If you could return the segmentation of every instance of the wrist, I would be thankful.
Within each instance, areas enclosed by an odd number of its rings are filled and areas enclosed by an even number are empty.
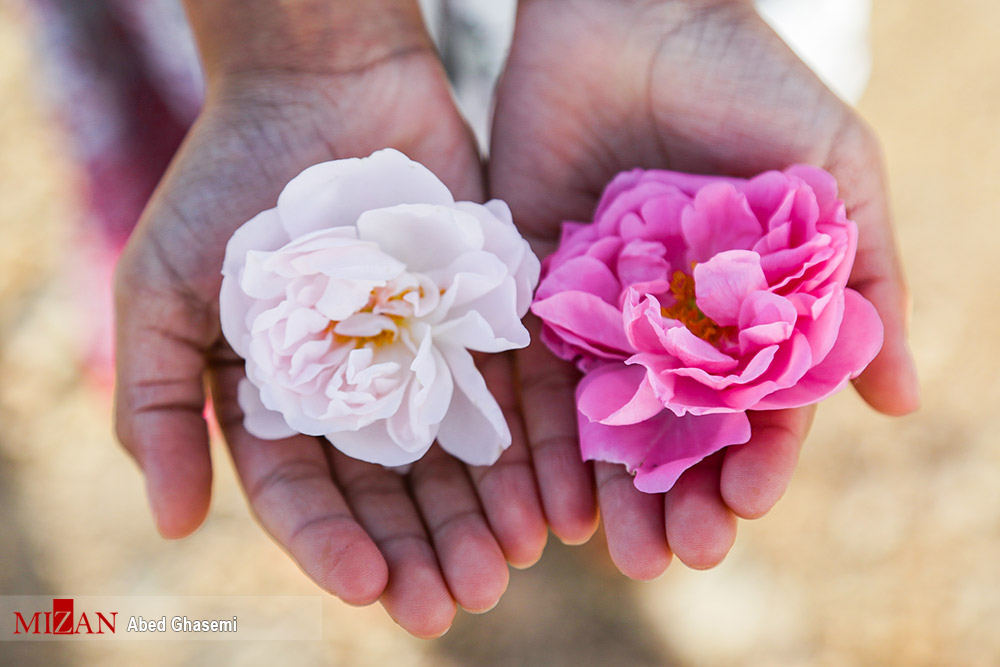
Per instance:
[[[270,78],[276,75],[333,75],[356,72],[399,54],[432,47],[415,0],[184,0],[185,9],[194,32],[209,89],[235,78]]]

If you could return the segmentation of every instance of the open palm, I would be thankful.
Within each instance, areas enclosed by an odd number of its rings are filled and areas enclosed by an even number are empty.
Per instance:
[[[365,155],[385,146],[396,147],[430,167],[460,199],[482,200],[482,168],[470,132],[454,108],[442,68],[425,35],[421,48],[404,50],[347,71],[250,74],[210,86],[207,105],[147,209],[121,260],[116,278],[118,325],[117,427],[121,440],[143,468],[157,525],[166,537],[186,536],[202,522],[209,505],[211,473],[203,378],[208,371],[216,412],[243,487],[260,522],[317,583],[352,604],[367,604],[379,598],[398,623],[419,636],[438,636],[450,626],[457,604],[476,612],[492,607],[507,586],[506,560],[523,565],[536,560],[545,542],[545,529],[526,447],[518,438],[493,469],[470,469],[435,448],[405,476],[345,457],[313,437],[299,436],[280,443],[264,442],[247,434],[234,396],[244,365],[221,339],[218,309],[221,265],[227,241],[237,227],[257,213],[273,206],[283,185],[305,167],[328,159]],[[514,404],[509,357],[497,356],[481,369],[502,403]]]
[[[905,288],[894,246],[878,147],[866,125],[801,63],[755,13],[750,3],[732,0],[691,2],[617,2],[610,0],[526,0],[521,3],[511,53],[498,93],[489,178],[490,193],[509,202],[516,220],[542,255],[554,249],[562,220],[589,220],[602,187],[619,171],[639,167],[745,176],[802,162],[824,167],[837,177],[850,214],[860,227],[860,244],[850,284],[876,305],[885,325],[885,343],[880,354],[854,385],[874,408],[893,415],[912,411],[918,403],[915,373],[905,344]],[[812,408],[751,414],[753,440],[707,459],[687,472],[667,495],[636,492],[622,465],[596,464],[596,500],[604,519],[611,555],[622,572],[637,578],[655,577],[668,565],[672,552],[692,567],[710,567],[723,559],[735,538],[736,516],[753,519],[767,512],[786,489],[812,416]],[[518,355],[522,405],[545,511],[556,534],[568,541],[585,540],[593,530],[595,498],[589,468],[579,461],[573,395],[577,376],[573,368],[550,355],[535,335],[533,345]]]

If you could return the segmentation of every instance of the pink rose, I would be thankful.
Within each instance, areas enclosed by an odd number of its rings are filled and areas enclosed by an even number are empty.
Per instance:
[[[684,470],[727,445],[747,442],[751,433],[746,411],[791,408],[813,403],[841,389],[873,359],[882,343],[882,324],[873,306],[847,285],[857,245],[857,226],[847,218],[833,177],[821,169],[799,165],[780,172],[766,172],[748,180],[639,170],[621,174],[608,186],[597,207],[593,224],[565,223],[559,250],[548,258],[532,310],[544,321],[542,338],[559,357],[576,362],[585,375],[577,390],[581,448],[585,458],[623,463],[636,473],[635,486],[646,492],[667,491]]]
[[[298,433],[326,437],[336,448],[355,458],[391,466],[405,465],[421,457],[436,439],[446,451],[471,464],[491,464],[511,442],[508,426],[468,351],[495,352],[526,346],[530,337],[519,319],[526,313],[539,272],[539,262],[515,228],[505,203],[455,202],[449,190],[429,170],[388,148],[367,158],[332,161],[309,167],[285,186],[275,208],[262,212],[237,230],[227,246],[219,308],[223,332],[233,349],[246,359],[246,378],[238,390],[248,432],[263,439],[279,439]]]

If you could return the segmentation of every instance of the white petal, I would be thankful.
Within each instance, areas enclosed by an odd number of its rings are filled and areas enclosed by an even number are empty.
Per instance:
[[[314,242],[304,249],[291,250],[291,245],[274,254],[274,258],[286,258],[292,275],[321,274],[341,279],[387,282],[400,275],[405,268],[404,264],[382,251],[375,243],[329,235],[336,230],[321,230],[313,235]]]
[[[508,272],[514,276],[518,288],[517,295],[517,312],[519,317],[523,317],[530,306],[534,289],[538,281],[540,269],[540,262],[515,227],[508,206],[502,200],[492,200],[483,205],[466,202],[456,202],[456,207],[475,216],[483,228],[485,239],[483,247],[485,251],[495,254],[508,268]]]
[[[460,459],[472,465],[491,465],[511,443],[511,435],[501,410],[467,351],[449,346],[441,346],[440,350],[447,362],[455,380],[456,388],[448,412],[441,423],[437,438],[443,449]]]
[[[245,295],[240,288],[236,277],[224,276],[220,291],[220,320],[223,334],[230,345],[237,354],[244,358],[249,354],[250,337],[247,320],[248,314],[255,302]]]
[[[509,277],[498,288],[461,308],[456,309],[448,315],[454,318],[434,327],[434,335],[437,340],[477,351],[493,352],[526,347],[531,338],[515,312],[515,288],[513,279]]]
[[[341,336],[358,337],[369,337],[376,336],[386,330],[396,332],[398,328],[394,321],[389,317],[365,312],[358,312],[337,323],[333,331]]]
[[[344,320],[365,307],[370,299],[372,290],[376,287],[378,283],[359,281],[329,279],[322,295],[315,304],[316,310],[329,320],[334,321]]]
[[[290,437],[298,433],[289,426],[281,414],[267,409],[261,401],[259,389],[244,377],[239,383],[237,389],[237,401],[244,414],[244,428],[252,435],[263,440],[275,440]]]
[[[319,334],[329,325],[329,320],[312,308],[294,308],[287,317],[282,344],[286,349],[293,344],[298,342],[307,337]]]
[[[413,204],[368,211],[361,215],[357,223],[360,238],[377,244],[387,254],[405,263],[409,271],[422,272],[446,266],[462,253],[481,249],[484,241],[482,229],[475,218],[450,206],[419,204]]]
[[[492,200],[485,205],[469,202],[456,202],[455,207],[476,219],[482,229],[484,237],[483,249],[497,256],[507,267],[512,274],[520,263],[527,248],[520,234],[514,226],[509,209],[502,200]]]
[[[244,269],[240,276],[240,287],[247,295],[256,299],[272,299],[281,297],[285,292],[288,282],[288,278],[273,271],[268,265],[276,252],[252,250],[247,252]]]
[[[277,208],[284,226],[290,236],[295,237],[323,228],[354,225],[364,211],[411,203],[450,204],[454,201],[447,187],[425,167],[410,160],[400,152],[390,149],[374,152],[370,157],[361,159],[353,158],[322,163],[309,167],[289,182],[279,196]]]
[[[276,209],[267,209],[245,223],[235,231],[227,244],[225,257],[222,271],[224,276],[236,277],[245,264],[247,253],[252,250],[265,251],[277,250],[289,242],[290,238],[283,228]]]
[[[425,447],[408,451],[399,447],[388,434],[386,422],[382,420],[354,432],[348,431],[326,434],[326,438],[339,450],[347,455],[360,460],[387,466],[399,466],[414,462],[420,458],[431,447],[429,441]]]
[[[431,343],[431,338],[428,334],[422,340],[410,369],[414,375],[409,387],[407,397],[396,414],[389,418],[388,429],[389,434],[400,447],[410,450],[423,447],[426,442],[432,442],[436,436],[439,425],[448,409],[453,394],[453,382],[449,368],[442,355]]]
[[[516,311],[519,318],[523,318],[527,313],[532,301],[535,289],[539,282],[540,270],[540,261],[525,241],[526,251],[519,266],[514,274],[517,289],[516,304]]]
[[[428,271],[427,275],[435,283],[445,289],[438,312],[443,312],[477,299],[499,285],[510,274],[507,268],[495,255],[482,251],[465,252],[454,259],[451,263],[440,268]]]

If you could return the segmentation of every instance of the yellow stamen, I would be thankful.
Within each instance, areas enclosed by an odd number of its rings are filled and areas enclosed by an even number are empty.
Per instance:
[[[696,302],[695,283],[693,277],[678,270],[671,276],[670,291],[674,301],[673,305],[661,308],[661,313],[664,317],[678,320],[696,336],[716,346],[725,337],[735,332],[735,327],[721,327],[699,309]]]
[[[331,321],[324,331],[331,336],[332,340],[335,345],[353,345],[355,349],[359,349],[370,343],[377,347],[395,342],[397,335],[397,330],[386,329],[373,336],[357,337],[359,336],[346,336],[335,332],[335,328],[339,322],[335,321]],[[398,316],[388,315],[388,317],[394,321],[398,328],[403,322],[404,318]]]

